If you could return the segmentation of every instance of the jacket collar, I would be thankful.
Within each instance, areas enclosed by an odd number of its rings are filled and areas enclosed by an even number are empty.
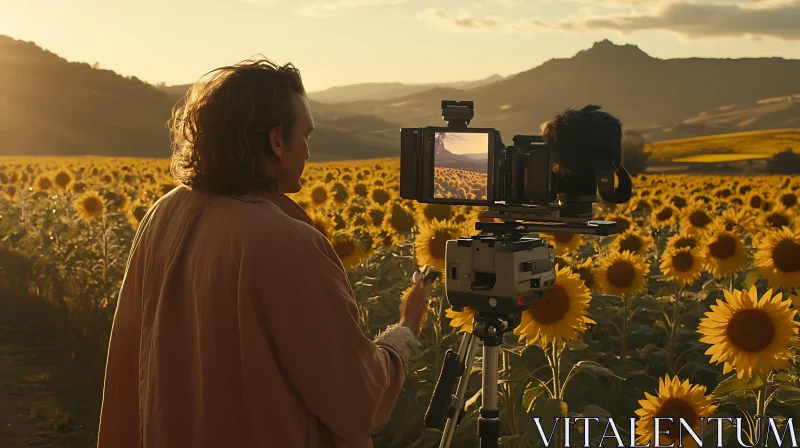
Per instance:
[[[233,196],[233,198],[242,201],[255,203],[267,201],[271,202],[281,209],[284,213],[293,218],[304,222],[313,226],[313,221],[301,206],[284,194],[278,191],[262,190],[255,190],[240,196]]]

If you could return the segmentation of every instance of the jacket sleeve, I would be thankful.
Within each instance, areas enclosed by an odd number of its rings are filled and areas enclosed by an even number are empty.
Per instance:
[[[110,338],[108,349],[97,443],[97,448],[138,448],[140,444],[139,384],[138,380],[141,321],[141,263],[143,247],[139,246],[141,232],[147,222],[143,220],[133,242],[118,298]]]
[[[310,412],[343,443],[362,442],[377,432],[388,422],[406,376],[408,356],[417,343],[413,333],[405,327],[392,326],[373,341],[363,334],[358,322],[358,309],[350,290],[346,275],[340,264],[326,255],[329,243],[320,235],[298,234],[299,229],[292,227],[283,239],[274,234],[256,244],[246,244],[243,251],[239,292],[247,295],[255,310],[261,310],[265,334],[273,348],[276,361]]]

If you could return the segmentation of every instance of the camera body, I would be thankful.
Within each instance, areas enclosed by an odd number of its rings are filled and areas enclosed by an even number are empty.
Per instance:
[[[498,130],[491,128],[467,128],[468,123],[474,116],[474,102],[443,100],[442,115],[448,127],[401,128],[401,164],[400,197],[420,202],[501,207],[551,207],[555,203],[559,211],[558,216],[543,221],[565,219],[591,221],[592,207],[599,191],[601,197],[609,202],[620,203],[629,200],[631,192],[631,178],[621,164],[621,147],[611,156],[596,160],[579,156],[580,162],[566,170],[556,162],[569,159],[556,152],[541,135],[515,135],[511,146],[505,147]]]

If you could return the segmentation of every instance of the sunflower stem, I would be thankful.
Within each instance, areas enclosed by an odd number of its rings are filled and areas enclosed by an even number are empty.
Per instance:
[[[623,326],[621,346],[621,362],[624,363],[627,357],[628,344],[629,316],[629,310],[630,306],[628,294],[622,296],[623,308]]]
[[[675,359],[676,346],[677,344],[676,337],[679,326],[680,310],[680,299],[681,293],[679,285],[676,282],[675,287],[675,301],[673,307],[673,314],[670,327],[670,331],[667,350],[668,372],[669,376],[674,376],[677,365],[677,359]]]

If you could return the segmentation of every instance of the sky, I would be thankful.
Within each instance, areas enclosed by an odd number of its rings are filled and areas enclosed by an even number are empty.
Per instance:
[[[338,86],[368,82],[430,83],[481,79],[496,73],[505,76],[529,70],[552,58],[568,58],[606,38],[617,44],[634,44],[650,55],[659,58],[713,57],[717,58],[774,57],[800,59],[800,0],[220,0],[0,0],[0,34],[32,42],[68,60],[93,63],[126,76],[135,76],[150,83],[185,84],[196,82],[205,72],[261,54],[279,64],[293,63],[301,72],[307,92]]]

